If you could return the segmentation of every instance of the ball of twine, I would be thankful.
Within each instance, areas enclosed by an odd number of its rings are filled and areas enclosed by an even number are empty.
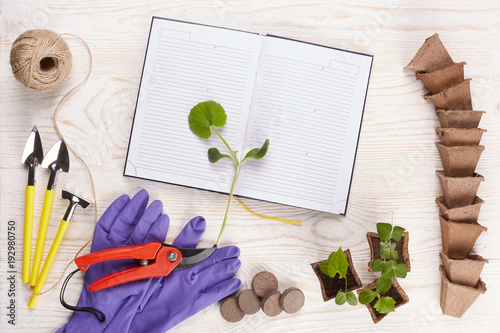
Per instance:
[[[72,67],[72,55],[66,42],[56,33],[52,31],[43,29],[28,30],[22,34],[14,41],[10,55],[10,62],[14,76],[25,86],[39,91],[52,89],[56,87],[66,79],[70,72]]]

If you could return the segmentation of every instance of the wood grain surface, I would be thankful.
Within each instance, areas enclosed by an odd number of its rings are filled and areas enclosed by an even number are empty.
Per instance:
[[[253,217],[237,205],[233,205],[222,245],[240,246],[242,266],[237,275],[247,289],[254,274],[262,270],[272,271],[278,278],[281,291],[293,286],[302,289],[306,297],[305,307],[298,313],[267,317],[261,312],[232,325],[222,319],[216,303],[173,328],[172,332],[381,332],[498,332],[498,300],[500,296],[500,225],[498,215],[500,200],[500,69],[500,2],[496,0],[474,1],[457,0],[363,1],[301,0],[250,1],[210,0],[135,1],[0,0],[0,296],[0,332],[52,332],[64,324],[72,314],[59,304],[60,284],[40,298],[34,310],[27,309],[31,289],[21,283],[22,242],[26,169],[20,161],[26,138],[33,125],[38,125],[45,151],[57,140],[53,116],[54,108],[65,93],[85,77],[89,64],[86,48],[77,39],[66,37],[74,58],[74,67],[68,79],[56,89],[44,92],[29,90],[16,81],[10,71],[9,54],[13,40],[26,29],[41,28],[78,35],[89,44],[93,55],[93,71],[89,81],[62,105],[57,121],[68,145],[89,164],[95,183],[97,213],[99,217],[114,199],[124,193],[132,195],[142,188],[149,190],[151,199],[161,199],[171,220],[167,241],[171,241],[189,219],[202,214],[209,223],[201,245],[210,245],[216,239],[228,196],[184,187],[122,177],[123,169],[150,24],[152,15],[262,33],[273,34],[375,55],[374,62],[359,144],[347,215],[341,216],[246,199],[241,200],[257,213],[303,221],[300,227]],[[466,76],[470,78],[474,109],[487,111],[479,126],[488,130],[481,141],[486,147],[476,170],[486,178],[477,193],[484,201],[479,222],[489,229],[479,239],[472,251],[490,260],[481,275],[488,289],[461,319],[444,316],[439,307],[441,242],[437,206],[434,201],[441,191],[435,170],[442,168],[434,142],[438,140],[434,128],[438,123],[432,104],[420,97],[427,92],[413,74],[402,70],[426,38],[437,31],[455,62],[466,61]],[[370,256],[365,234],[376,229],[376,223],[392,221],[410,231],[411,274],[399,281],[411,300],[375,326],[365,306],[338,306],[332,301],[323,303],[318,282],[309,264],[326,258],[330,252],[340,246],[351,251],[355,267],[365,285],[378,275],[366,271]],[[81,246],[92,237],[95,222],[93,207],[78,209],[63,241],[46,286],[54,285]],[[16,326],[8,325],[7,223],[11,219],[17,225]],[[59,174],[56,191],[64,187],[92,198],[92,187],[83,164],[72,154],[70,174]],[[57,199],[54,203],[44,256],[47,252],[68,203]],[[35,212],[35,235],[43,201],[43,191],[49,174],[38,168]],[[75,304],[82,287],[82,275],[77,275],[68,288],[68,302]]]

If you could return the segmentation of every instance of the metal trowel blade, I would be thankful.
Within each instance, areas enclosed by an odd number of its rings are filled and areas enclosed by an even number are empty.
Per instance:
[[[54,167],[59,170],[64,172],[68,172],[70,164],[69,157],[69,153],[67,147],[62,139],[60,139],[50,148],[42,162],[41,166],[44,168],[48,168],[52,169]]]
[[[36,126],[34,126],[29,136],[22,154],[22,158],[21,162],[29,166],[33,162],[34,165],[36,165],[43,162],[43,150],[40,137],[38,130]]]

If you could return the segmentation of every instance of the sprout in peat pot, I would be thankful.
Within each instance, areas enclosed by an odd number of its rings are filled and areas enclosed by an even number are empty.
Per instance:
[[[392,224],[384,223],[378,223],[377,226],[378,235],[380,239],[380,250],[379,255],[380,259],[376,259],[371,262],[371,269],[376,272],[381,272],[381,277],[365,288],[361,291],[358,291],[359,295],[359,303],[367,305],[373,320],[376,323],[382,319],[386,314],[394,311],[399,306],[405,304],[409,301],[408,297],[397,282],[396,278],[405,278],[407,274],[407,265],[404,263],[397,263],[399,256],[396,246],[403,236],[405,229],[396,225],[393,229]]]
[[[311,265],[319,280],[322,292],[323,299],[325,302],[335,298],[336,304],[341,305],[347,303],[354,306],[357,305],[357,300],[355,295],[352,291],[360,288],[362,284],[353,266],[349,249],[343,251],[341,247],[336,251],[332,252],[327,260],[314,263]]]

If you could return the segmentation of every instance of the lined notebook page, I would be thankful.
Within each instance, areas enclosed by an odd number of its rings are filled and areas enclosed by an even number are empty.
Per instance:
[[[346,207],[371,64],[373,57],[269,36],[264,38],[261,51],[261,56],[244,146],[249,147],[259,147],[267,137],[271,140],[268,154],[261,161],[250,161],[243,167],[237,189],[238,194],[291,205],[335,213],[345,214]]]
[[[189,130],[188,115],[193,106],[205,100],[214,100],[223,105],[228,116],[228,123],[221,129],[221,133],[231,146],[239,150],[242,145],[254,83],[262,37],[255,34],[168,20],[155,18],[153,20],[138,98],[125,170],[125,175],[196,187],[218,191],[229,191],[233,167],[231,163],[209,164],[207,157],[208,148],[214,146],[221,147],[219,139],[214,135],[208,140],[200,139]]]

